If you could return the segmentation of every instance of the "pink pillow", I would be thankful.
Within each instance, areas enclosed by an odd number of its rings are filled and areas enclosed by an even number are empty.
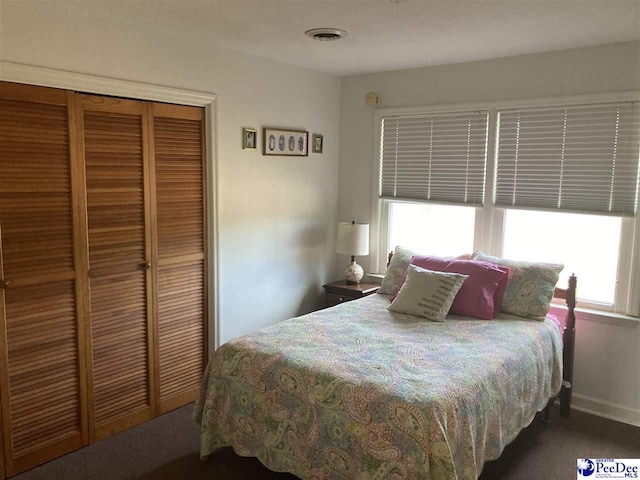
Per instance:
[[[450,313],[460,315],[489,320],[495,318],[500,312],[501,305],[509,274],[508,267],[498,266],[488,262],[426,256],[412,256],[411,264],[430,270],[468,275],[451,306]]]

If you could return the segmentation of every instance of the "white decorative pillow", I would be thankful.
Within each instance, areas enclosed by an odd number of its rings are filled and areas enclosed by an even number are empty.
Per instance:
[[[510,271],[502,302],[501,311],[538,320],[544,320],[549,308],[554,293],[554,289],[564,265],[548,263],[512,260],[486,255],[481,252],[476,252],[473,259],[488,262],[501,266],[508,267]]]
[[[395,298],[388,308],[392,311],[425,317],[430,320],[444,322],[458,291],[468,276],[455,273],[436,272],[418,267],[414,265],[408,265],[406,279]]]

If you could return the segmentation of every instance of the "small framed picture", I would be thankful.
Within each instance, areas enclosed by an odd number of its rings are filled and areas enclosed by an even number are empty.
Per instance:
[[[323,151],[323,135],[317,134],[313,134],[312,137],[312,152],[315,153],[322,153]]]
[[[243,149],[257,149],[257,130],[250,128],[243,128]]]
[[[289,130],[266,127],[263,130],[263,155],[293,156],[308,156],[308,132],[301,130]]]

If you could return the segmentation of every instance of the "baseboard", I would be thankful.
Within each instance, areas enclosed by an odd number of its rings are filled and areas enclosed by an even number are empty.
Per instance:
[[[572,396],[571,408],[580,411],[609,419],[629,424],[640,427],[640,410],[636,410],[623,406],[603,401],[599,399],[578,394],[574,392]]]

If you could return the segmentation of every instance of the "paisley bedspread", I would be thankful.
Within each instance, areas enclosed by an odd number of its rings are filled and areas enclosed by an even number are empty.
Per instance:
[[[552,320],[536,321],[504,314],[491,321],[449,316],[444,324],[388,311],[389,297],[377,294],[282,322],[223,344],[215,353],[206,370],[194,414],[201,427],[201,454],[204,458],[222,446],[232,446],[240,456],[255,456],[271,470],[289,472],[305,480],[448,479],[477,480],[485,461],[495,459],[560,388],[562,373],[562,349],[560,331]]]

